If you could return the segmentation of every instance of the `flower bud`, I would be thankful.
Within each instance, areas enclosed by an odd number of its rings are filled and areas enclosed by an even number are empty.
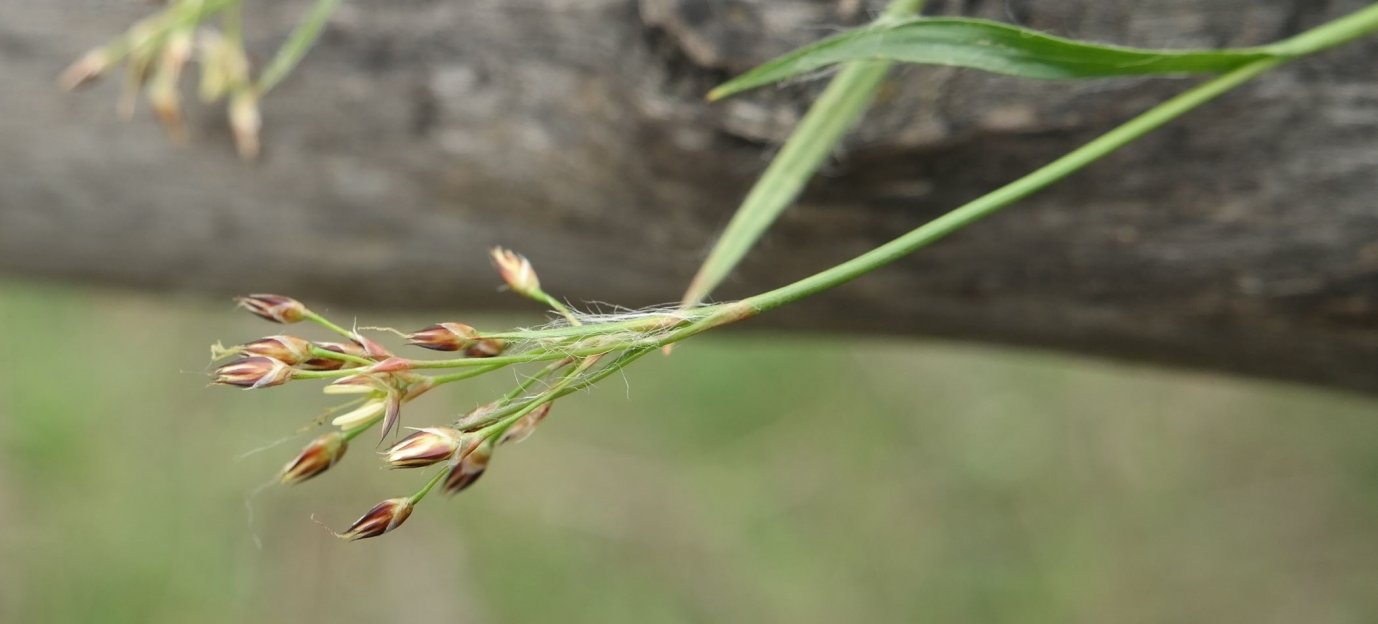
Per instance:
[[[355,428],[376,418],[384,412],[387,406],[385,397],[378,397],[367,401],[359,407],[332,420],[331,424],[346,430]]]
[[[306,312],[306,307],[298,301],[289,297],[271,294],[252,294],[245,297],[240,297],[235,300],[239,306],[262,318],[280,323],[294,323],[303,319]]]
[[[384,347],[380,344],[357,331],[351,332],[351,338],[362,350],[365,357],[377,359],[383,359],[392,357],[392,354]]]
[[[408,344],[439,351],[457,351],[473,345],[478,336],[477,331],[471,326],[453,322],[436,324],[407,335]]]
[[[403,372],[411,369],[412,365],[411,361],[405,358],[395,357],[391,357],[369,367],[368,372],[371,374],[379,374]]]
[[[489,441],[483,443],[467,455],[450,470],[443,484],[444,490],[447,494],[455,494],[467,488],[477,481],[484,473],[491,459],[494,445]]]
[[[506,349],[506,344],[503,340],[492,338],[485,338],[477,341],[465,349],[465,355],[474,358],[480,358],[493,357],[501,354]]]
[[[292,369],[286,363],[270,357],[254,356],[235,361],[218,368],[215,373],[214,383],[238,386],[253,389],[281,385],[291,378]]]
[[[531,297],[540,291],[539,280],[529,260],[523,256],[512,251],[498,247],[491,249],[491,257],[502,278],[513,291],[524,296]]]
[[[421,428],[398,442],[384,452],[387,461],[393,468],[407,468],[427,466],[449,459],[462,449],[466,452],[473,450],[474,443],[478,440],[476,436],[468,436],[457,430],[443,427]]]
[[[330,468],[344,456],[348,446],[345,436],[339,432],[331,432],[313,439],[296,458],[286,464],[281,472],[280,479],[283,484],[296,484],[320,474]]]
[[[357,520],[345,531],[341,533],[335,533],[337,537],[349,541],[379,536],[394,529],[402,524],[409,516],[413,509],[413,504],[410,498],[403,497],[385,500],[375,506]]]
[[[323,393],[332,395],[341,394],[366,394],[376,392],[384,392],[388,389],[380,380],[369,375],[357,374],[341,378],[322,388]]]
[[[305,370],[324,371],[322,370],[336,370],[342,368],[348,363],[344,360],[325,357],[314,357],[304,361],[299,366]],[[364,349],[353,343],[344,343],[326,342],[315,344],[318,348],[344,354],[365,357]]]
[[[499,441],[499,444],[518,443],[529,437],[549,413],[554,402],[547,402],[526,415],[508,428]]]
[[[301,338],[287,335],[276,335],[260,339],[243,345],[242,352],[250,355],[271,357],[290,365],[296,365],[309,360],[312,348],[312,343]]]

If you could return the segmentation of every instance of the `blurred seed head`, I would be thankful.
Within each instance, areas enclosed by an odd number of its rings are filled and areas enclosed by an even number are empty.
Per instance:
[[[312,343],[304,339],[288,335],[274,335],[250,342],[241,347],[242,352],[250,355],[270,357],[291,365],[297,365],[310,359]]]
[[[238,306],[250,312],[267,320],[285,324],[298,322],[303,319],[307,310],[303,304],[296,300],[286,296],[270,294],[252,294],[247,296],[236,298]]]
[[[401,525],[409,516],[413,509],[413,504],[409,498],[402,497],[385,500],[376,505],[357,520],[344,532],[336,533],[337,537],[349,541],[379,536],[392,530]]]
[[[496,247],[491,250],[491,257],[501,277],[513,291],[524,296],[531,297],[535,296],[540,290],[539,280],[529,260],[523,256],[512,251],[500,247]]]
[[[105,48],[97,48],[87,52],[64,71],[59,78],[59,83],[64,89],[71,90],[87,85],[110,69],[112,65],[111,57]]]
[[[222,366],[214,372],[214,383],[243,387],[253,389],[281,385],[291,378],[292,368],[283,362],[274,358],[261,356],[254,356],[241,359]]]
[[[408,344],[439,351],[458,351],[466,348],[473,344],[478,337],[478,333],[473,327],[459,323],[448,322],[433,325],[407,335]]]
[[[518,443],[528,438],[549,413],[554,402],[547,402],[529,413],[511,426],[500,439],[499,444]]]
[[[450,471],[447,475],[443,485],[445,493],[452,495],[464,490],[474,484],[485,472],[491,459],[494,446],[491,440],[484,442],[461,459]]]
[[[296,484],[321,474],[343,458],[348,447],[347,440],[341,432],[333,431],[315,438],[291,461],[286,464],[281,472],[280,479],[283,484]]]
[[[262,123],[257,96],[252,89],[244,88],[236,91],[231,97],[228,109],[228,117],[238,153],[245,160],[253,160],[257,158],[261,148],[259,137]]]

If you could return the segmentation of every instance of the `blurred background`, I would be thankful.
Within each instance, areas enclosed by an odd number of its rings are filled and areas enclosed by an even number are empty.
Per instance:
[[[206,386],[207,345],[274,334],[279,328],[234,310],[229,302],[5,280],[0,283],[0,372],[0,622],[713,622],[964,621],[997,622],[1363,622],[1378,619],[1378,421],[1371,399],[1298,387],[1051,355],[905,339],[830,338],[726,332],[685,343],[671,358],[646,358],[620,378],[560,401],[533,439],[502,450],[481,482],[455,498],[428,497],[401,529],[377,539],[342,544],[319,524],[340,529],[379,500],[413,492],[423,473],[382,471],[365,436],[333,470],[298,487],[257,489],[311,436],[293,433],[331,402],[307,382],[255,393]],[[405,424],[435,423],[485,401],[512,381],[507,373],[431,394],[404,411]],[[441,319],[334,308],[334,317],[410,328]],[[535,322],[535,317],[477,318],[480,327]]]

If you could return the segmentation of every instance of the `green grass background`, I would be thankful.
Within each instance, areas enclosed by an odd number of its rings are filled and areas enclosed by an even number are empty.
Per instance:
[[[205,386],[207,345],[247,340],[279,329],[212,301],[0,281],[0,622],[218,623],[261,622],[1370,622],[1378,620],[1378,408],[1368,399],[1282,385],[1048,355],[921,341],[734,334],[694,339],[669,358],[650,357],[590,392],[563,399],[531,441],[500,451],[482,482],[456,498],[428,498],[401,529],[380,539],[341,544],[312,519],[339,529],[380,499],[411,493],[425,473],[381,470],[367,439],[330,473],[301,486],[252,492],[309,438],[307,434],[242,460],[237,455],[290,435],[331,402],[308,382],[254,393]],[[404,412],[407,425],[440,422],[499,393],[512,377],[434,392]],[[360,321],[408,328],[443,319],[372,314]],[[347,322],[356,311],[331,309]]]

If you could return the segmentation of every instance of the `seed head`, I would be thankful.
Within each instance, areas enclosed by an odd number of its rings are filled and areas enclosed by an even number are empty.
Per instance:
[[[462,449],[467,446],[466,452],[474,450],[472,440],[476,440],[476,436],[468,436],[457,430],[445,427],[421,428],[398,442],[384,452],[388,464],[395,468],[408,468],[428,466],[449,459]]]
[[[301,364],[310,358],[312,343],[304,339],[287,335],[274,335],[245,344],[242,348],[242,352],[250,355],[271,357],[290,365]]]
[[[465,349],[465,355],[474,358],[480,358],[493,357],[501,354],[505,349],[507,345],[503,340],[494,338],[485,338],[476,341]]]
[[[215,371],[214,383],[238,386],[253,389],[281,385],[289,380],[293,369],[282,361],[270,357],[255,356],[241,359],[222,366]]]
[[[306,446],[296,458],[286,464],[281,472],[280,479],[283,484],[296,484],[320,474],[330,468],[344,456],[348,446],[347,440],[342,433],[335,431],[317,437]]]
[[[336,533],[336,537],[349,541],[379,536],[392,530],[401,525],[409,516],[413,509],[413,504],[410,498],[403,497],[390,499],[380,502],[358,519],[345,531],[341,533]]]
[[[443,487],[446,493],[453,495],[467,488],[477,481],[484,473],[491,459],[494,445],[491,441],[486,441],[468,454],[452,468],[446,477]]]
[[[472,346],[478,337],[477,331],[472,327],[459,323],[450,322],[435,324],[407,335],[408,344],[439,351],[457,351]]]
[[[268,320],[280,323],[294,323],[303,319],[307,310],[305,306],[298,301],[289,297],[271,294],[252,294],[247,296],[235,299],[238,305],[256,315]]]
[[[371,366],[368,370],[369,373],[376,374],[397,373],[411,370],[412,365],[411,361],[405,358],[391,357]]]
[[[547,402],[521,418],[508,429],[500,439],[499,444],[518,443],[529,437],[549,413],[554,402]]]
[[[351,332],[351,338],[362,350],[365,357],[376,359],[385,359],[393,356],[385,347],[357,331]]]
[[[502,278],[513,291],[527,297],[534,297],[540,290],[539,280],[529,260],[523,256],[512,251],[500,247],[496,247],[491,250],[491,257]]]

